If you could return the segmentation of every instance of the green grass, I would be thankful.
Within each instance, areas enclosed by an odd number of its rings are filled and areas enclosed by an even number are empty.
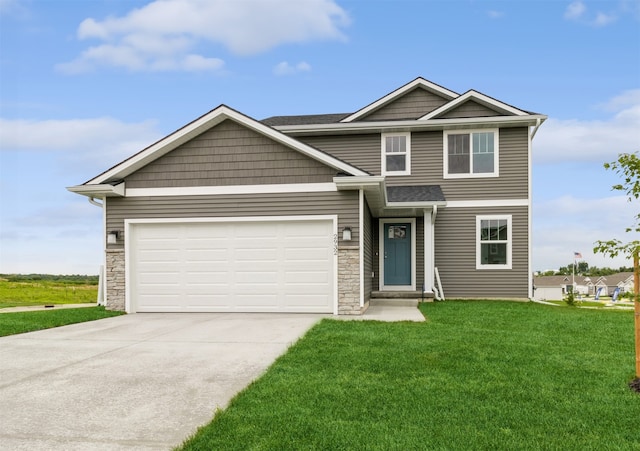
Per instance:
[[[85,283],[85,284],[62,280],[9,280],[6,278],[0,278],[0,308],[22,306],[45,305],[77,303],[89,303],[97,301],[98,285]]]
[[[91,321],[123,314],[122,312],[107,311],[104,307],[89,307],[87,308],[70,308],[55,310],[44,310],[28,312],[22,312],[4,313],[0,314],[0,336],[5,336],[62,326],[77,323]]]
[[[424,323],[393,323],[323,320],[285,354],[263,376],[235,398],[226,410],[219,411],[211,422],[184,444],[184,450],[361,450],[475,450],[488,449],[640,450],[640,395],[628,389],[634,372],[633,312],[557,308],[530,303],[475,301],[449,301],[420,306],[428,321]]]

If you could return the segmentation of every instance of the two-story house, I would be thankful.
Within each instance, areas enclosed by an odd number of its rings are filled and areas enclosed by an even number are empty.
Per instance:
[[[134,312],[316,312],[360,315],[373,297],[438,295],[442,291],[450,298],[525,299],[531,297],[531,141],[546,116],[522,110],[475,91],[459,94],[422,78],[418,78],[353,113],[271,117],[260,122],[226,106],[220,106],[85,183],[68,189],[88,197],[104,209],[106,307]]]

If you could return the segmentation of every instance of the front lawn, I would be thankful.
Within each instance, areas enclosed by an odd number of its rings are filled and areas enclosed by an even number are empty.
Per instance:
[[[633,312],[557,308],[530,303],[475,301],[448,301],[422,305],[427,323],[393,323],[323,320],[273,365],[266,374],[237,396],[226,410],[218,412],[213,421],[184,444],[184,450],[351,449],[383,450],[428,449],[598,449],[623,450],[640,449],[640,396],[627,386],[634,375]]]
[[[70,280],[30,279],[26,276],[12,276],[0,275],[0,308],[22,306],[79,303],[91,303],[97,301],[98,285],[92,281],[79,280],[79,281]]]
[[[0,314],[0,336],[4,336],[34,331],[105,318],[123,314],[123,312],[109,311],[99,305],[98,307],[77,308],[73,308],[54,310],[43,310],[28,312],[22,312],[4,313]]]

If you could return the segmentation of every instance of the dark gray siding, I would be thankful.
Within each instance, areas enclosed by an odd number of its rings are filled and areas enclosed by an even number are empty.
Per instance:
[[[418,87],[399,98],[389,103],[381,108],[358,120],[369,121],[379,121],[408,119],[417,119],[438,108],[448,102],[448,100],[429,91]]]
[[[372,216],[368,205],[365,200],[364,206],[363,219],[363,250],[362,248],[363,256],[364,291],[364,298],[365,302],[369,301],[371,297],[371,292],[373,289],[373,280],[371,276],[374,271],[373,261],[374,257],[373,238],[373,231]]]
[[[503,114],[474,101],[470,100],[465,102],[452,110],[444,114],[438,116],[438,119],[451,118],[463,118],[476,117],[499,116]]]
[[[352,239],[357,243],[359,239],[359,210],[358,191],[339,191],[337,192],[264,194],[214,196],[207,195],[197,196],[135,197],[131,198],[109,198],[107,202],[106,230],[118,230],[122,235],[118,240],[118,245],[109,245],[109,248],[121,248],[124,243],[124,219],[230,217],[255,216],[288,216],[311,215],[338,215],[338,231],[349,225],[352,229]]]
[[[411,133],[411,176],[386,176],[386,185],[440,185],[447,200],[502,199],[522,199],[528,197],[528,127],[499,129],[499,177],[456,179],[443,179],[443,131]],[[381,140],[379,134],[328,136],[316,137],[304,137],[300,139],[362,169],[377,175],[381,175]]]
[[[420,216],[416,218],[416,286],[416,290],[420,291],[424,282],[424,218]],[[372,222],[373,228],[373,248],[374,252],[373,261],[373,269],[375,273],[373,281],[373,289],[377,291],[380,287],[380,276],[379,272],[380,266],[379,254],[380,246],[379,233],[380,227],[378,218],[374,218]],[[400,219],[398,222],[402,222]]]
[[[350,164],[370,173],[379,175],[381,172],[381,134],[366,134],[360,135],[296,137],[301,141],[324,151]]]
[[[230,120],[226,120],[176,149],[125,178],[127,188],[173,187],[198,186],[212,186],[256,184],[307,183],[330,182],[337,171],[321,163]]]
[[[528,228],[527,207],[512,207],[508,208],[444,208],[438,212],[436,223],[435,265],[439,271],[445,296],[450,299],[455,298],[492,298],[515,299],[528,298],[528,259],[527,240]],[[476,215],[512,214],[512,270],[476,270]]]

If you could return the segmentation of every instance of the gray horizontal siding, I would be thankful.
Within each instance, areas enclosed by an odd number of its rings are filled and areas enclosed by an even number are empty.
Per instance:
[[[448,102],[448,100],[425,89],[418,87],[416,88],[368,115],[358,120],[365,121],[379,121],[408,119],[416,119],[427,114]]]
[[[352,229],[352,241],[344,244],[359,243],[359,204],[357,191],[339,191],[337,192],[264,194],[215,196],[172,196],[154,197],[108,198],[106,208],[106,230],[117,230],[122,234],[117,245],[109,245],[109,249],[122,248],[124,241],[124,219],[176,218],[199,218],[264,216],[338,215],[338,231],[349,225]]]
[[[439,119],[450,118],[459,118],[480,117],[499,116],[503,114],[472,100],[466,102],[446,113],[438,116]]]
[[[249,184],[312,183],[329,182],[338,171],[230,120],[226,120],[135,172],[125,179],[127,188],[242,185]]]
[[[528,132],[527,127],[500,129],[499,134],[499,177],[477,178],[447,179],[443,178],[443,131],[413,133],[411,139],[411,153],[412,167],[410,176],[386,177],[387,185],[418,185],[423,184],[440,185],[447,200],[524,199],[528,198]]]
[[[296,137],[301,141],[324,151],[348,163],[373,174],[381,174],[381,134],[366,134],[364,135],[324,136],[312,136]]]
[[[386,176],[387,186],[410,185],[440,185],[447,200],[524,199],[528,198],[528,127],[504,128],[499,130],[499,177],[456,179],[443,179],[443,131],[411,133],[411,176]],[[381,175],[381,139],[379,134],[308,137],[298,138],[305,142],[375,175]]]
[[[526,207],[512,207],[510,208],[445,208],[439,211],[436,222],[435,264],[439,271],[445,296],[449,298],[501,298],[508,299],[528,297],[528,216]],[[512,214],[512,270],[476,270],[476,215]]]

